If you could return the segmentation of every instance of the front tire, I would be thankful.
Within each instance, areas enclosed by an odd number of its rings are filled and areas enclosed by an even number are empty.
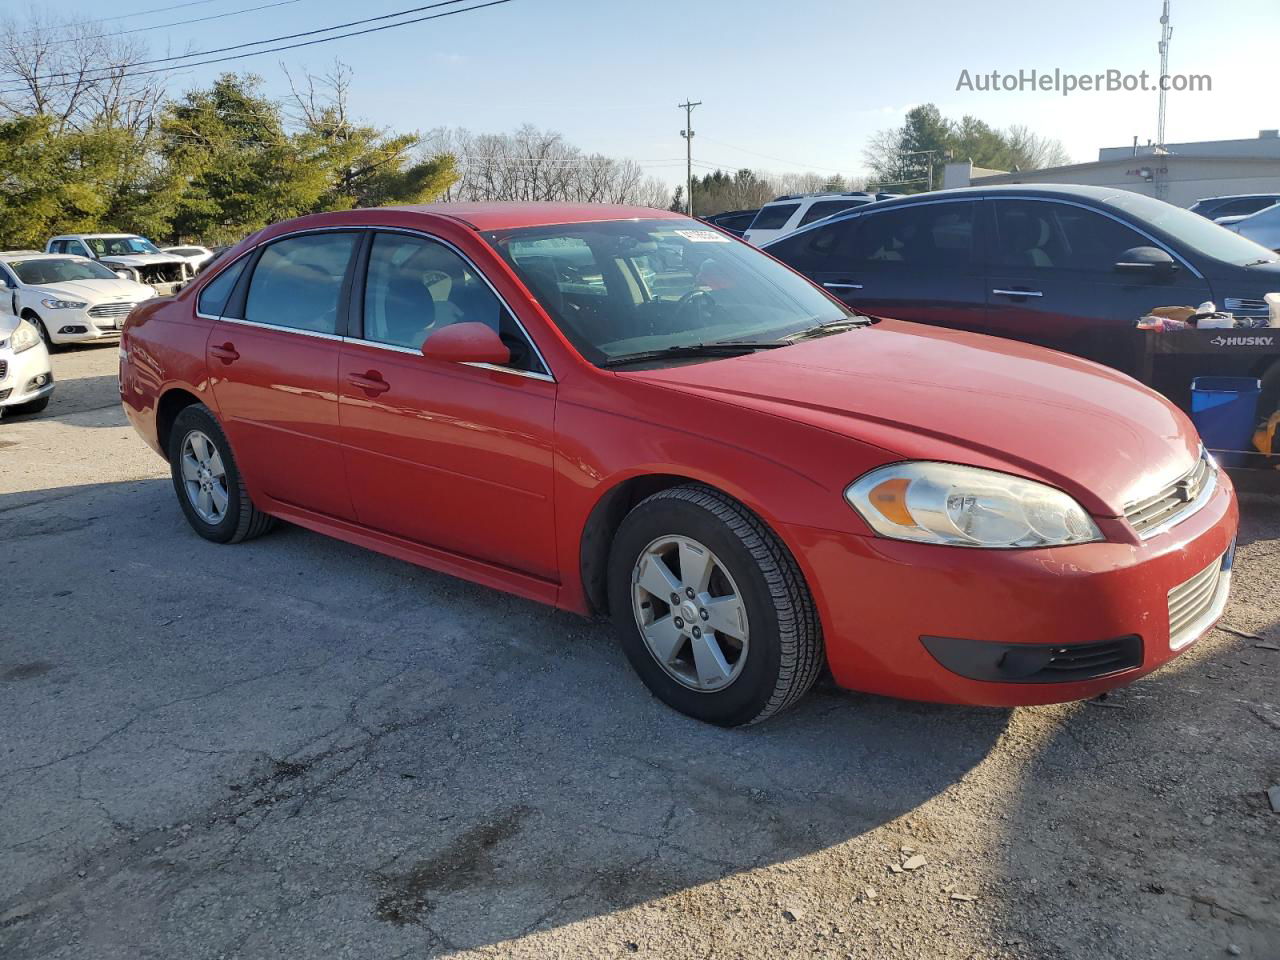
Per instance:
[[[276,519],[257,509],[250,498],[223,430],[213,414],[203,404],[193,404],[180,411],[170,431],[168,453],[175,492],[188,522],[200,536],[217,543],[237,543],[264,534],[273,527]]]
[[[37,315],[29,311],[22,316],[35,326],[45,344],[47,350],[51,353],[56,352],[60,348],[54,342],[43,320]]]
[[[824,663],[823,639],[813,600],[793,555],[757,516],[726,495],[698,484],[666,488],[642,501],[622,521],[611,549],[609,573],[610,609],[625,654],[645,684],[660,699],[678,711],[715,725],[734,726],[758,722],[792,705],[813,685]]]

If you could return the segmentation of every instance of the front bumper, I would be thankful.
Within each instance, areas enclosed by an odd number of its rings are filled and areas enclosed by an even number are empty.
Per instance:
[[[61,344],[114,340],[118,338],[126,317],[97,318],[90,315],[88,309],[76,310],[54,310],[46,309],[40,316],[54,343]]]
[[[836,681],[846,688],[908,699],[993,706],[1016,706],[1084,699],[1129,682],[1165,664],[1210,629],[1225,607],[1230,577],[1219,572],[1234,543],[1239,513],[1230,482],[1223,473],[1213,494],[1202,509],[1159,536],[1140,541],[1122,520],[1100,520],[1107,542],[1034,550],[990,550],[932,546],[802,527],[789,527],[786,532],[815,596],[823,624],[829,665]],[[1052,682],[1034,669],[1043,663],[1045,649],[1071,650],[1074,658],[1101,657],[1100,646],[1116,646],[1115,669],[1103,676]],[[1170,614],[1185,606],[1176,590],[1195,591],[1199,582],[1206,582],[1202,612],[1170,635]],[[963,660],[940,653],[939,639],[977,652],[978,666],[966,670]],[[1195,581],[1216,565],[1219,573],[1212,582]],[[1001,657],[1011,650],[1024,656]]]
[[[4,370],[4,375],[0,377],[0,407],[10,407],[34,401],[53,392],[54,383],[49,354],[41,344],[16,354],[8,350],[0,351],[0,365]]]

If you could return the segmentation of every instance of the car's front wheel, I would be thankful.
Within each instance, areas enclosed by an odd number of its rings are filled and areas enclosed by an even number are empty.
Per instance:
[[[222,428],[209,409],[199,403],[183,408],[176,418],[170,433],[168,451],[174,488],[181,507],[192,528],[205,539],[220,543],[236,543],[266,533],[274,524],[274,518],[256,508],[249,496]]]
[[[824,663],[823,639],[813,600],[792,554],[758,517],[727,495],[697,484],[666,489],[645,499],[624,518],[611,549],[609,579],[611,611],[627,658],[653,693],[673,708],[704,721],[726,726],[757,722],[791,705],[811,687]]]

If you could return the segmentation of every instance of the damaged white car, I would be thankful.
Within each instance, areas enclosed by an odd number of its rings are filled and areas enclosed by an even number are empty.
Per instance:
[[[167,296],[178,292],[195,274],[195,268],[187,258],[162,251],[149,240],[138,235],[117,233],[63,235],[50,239],[46,247],[46,252],[78,255],[97,260],[121,277],[152,287],[158,295]]]

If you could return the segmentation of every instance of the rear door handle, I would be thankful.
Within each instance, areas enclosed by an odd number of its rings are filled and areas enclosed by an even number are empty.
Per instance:
[[[365,374],[349,374],[348,382],[372,396],[384,393],[390,389],[390,384],[383,380],[377,371],[369,371]]]
[[[993,294],[1012,297],[1042,297],[1043,293],[1040,291],[996,288],[991,291]]]
[[[232,343],[228,342],[221,345],[209,346],[209,353],[219,359],[225,364],[229,364],[240,358],[240,355],[235,349]]]
[[[823,282],[823,288],[838,290],[849,289],[862,289],[863,285],[859,283],[843,282]]]

